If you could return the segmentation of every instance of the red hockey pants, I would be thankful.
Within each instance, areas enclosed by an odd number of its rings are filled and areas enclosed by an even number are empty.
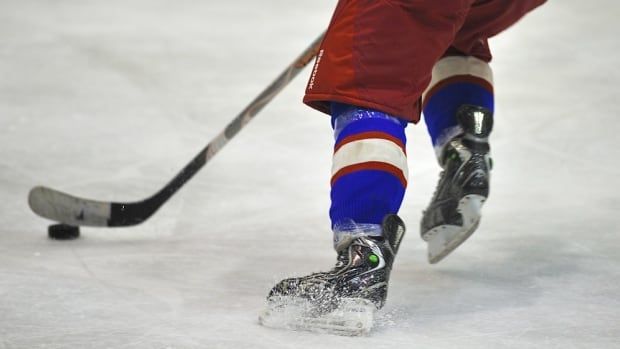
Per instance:
[[[420,97],[429,83],[434,64],[443,56],[454,55],[473,56],[487,62],[492,59],[487,39],[499,33],[517,21],[528,12],[545,2],[545,0],[339,0],[321,47],[307,86],[304,103],[329,114],[330,102],[335,101],[378,110],[415,122],[420,118]]]

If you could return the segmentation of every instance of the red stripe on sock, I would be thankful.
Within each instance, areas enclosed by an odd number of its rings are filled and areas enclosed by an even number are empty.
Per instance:
[[[331,177],[331,183],[332,187],[336,181],[340,178],[344,176],[358,171],[367,170],[377,170],[387,172],[398,178],[402,185],[406,188],[407,186],[407,180],[404,175],[402,170],[397,167],[387,163],[374,161],[371,161],[348,166],[344,167]]]

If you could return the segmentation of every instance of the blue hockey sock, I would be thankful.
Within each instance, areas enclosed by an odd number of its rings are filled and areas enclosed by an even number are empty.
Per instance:
[[[461,132],[456,119],[456,111],[461,105],[466,104],[481,106],[493,111],[494,104],[492,92],[472,82],[455,82],[443,86],[427,99],[426,105],[423,110],[425,120],[434,148],[441,147],[453,137]]]
[[[433,71],[433,80],[424,96],[423,107],[423,112],[426,125],[433,144],[439,157],[444,145],[462,132],[456,120],[456,111],[462,104],[469,104],[484,107],[493,112],[494,106],[494,100],[491,70],[487,63],[472,57],[463,57],[458,56],[444,58],[437,63]]]
[[[343,240],[359,235],[381,235],[381,222],[387,214],[396,213],[401,205],[407,183],[406,137],[404,130],[408,122],[382,112],[338,103],[332,103],[332,124],[335,135],[335,143],[331,183],[331,202],[330,215],[336,249]]]

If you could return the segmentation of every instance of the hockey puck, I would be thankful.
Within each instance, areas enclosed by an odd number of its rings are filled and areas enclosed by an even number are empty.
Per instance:
[[[73,226],[61,223],[61,224],[50,225],[48,228],[48,237],[52,239],[61,240],[70,240],[77,239],[80,235],[79,226]]]

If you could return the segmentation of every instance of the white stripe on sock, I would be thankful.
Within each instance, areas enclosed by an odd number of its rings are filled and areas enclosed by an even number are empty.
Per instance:
[[[423,94],[423,100],[425,97],[427,92],[431,90],[434,86],[443,80],[454,76],[463,75],[469,75],[477,77],[487,81],[489,84],[493,85],[493,75],[489,64],[484,61],[472,56],[450,56],[440,59],[433,68],[431,81]]]
[[[365,139],[348,143],[344,145],[335,153],[333,157],[332,176],[342,169],[352,165],[368,162],[381,162],[389,164],[396,167],[402,171],[405,178],[408,178],[408,174],[407,159],[406,155],[398,145],[391,141],[383,139]]]

